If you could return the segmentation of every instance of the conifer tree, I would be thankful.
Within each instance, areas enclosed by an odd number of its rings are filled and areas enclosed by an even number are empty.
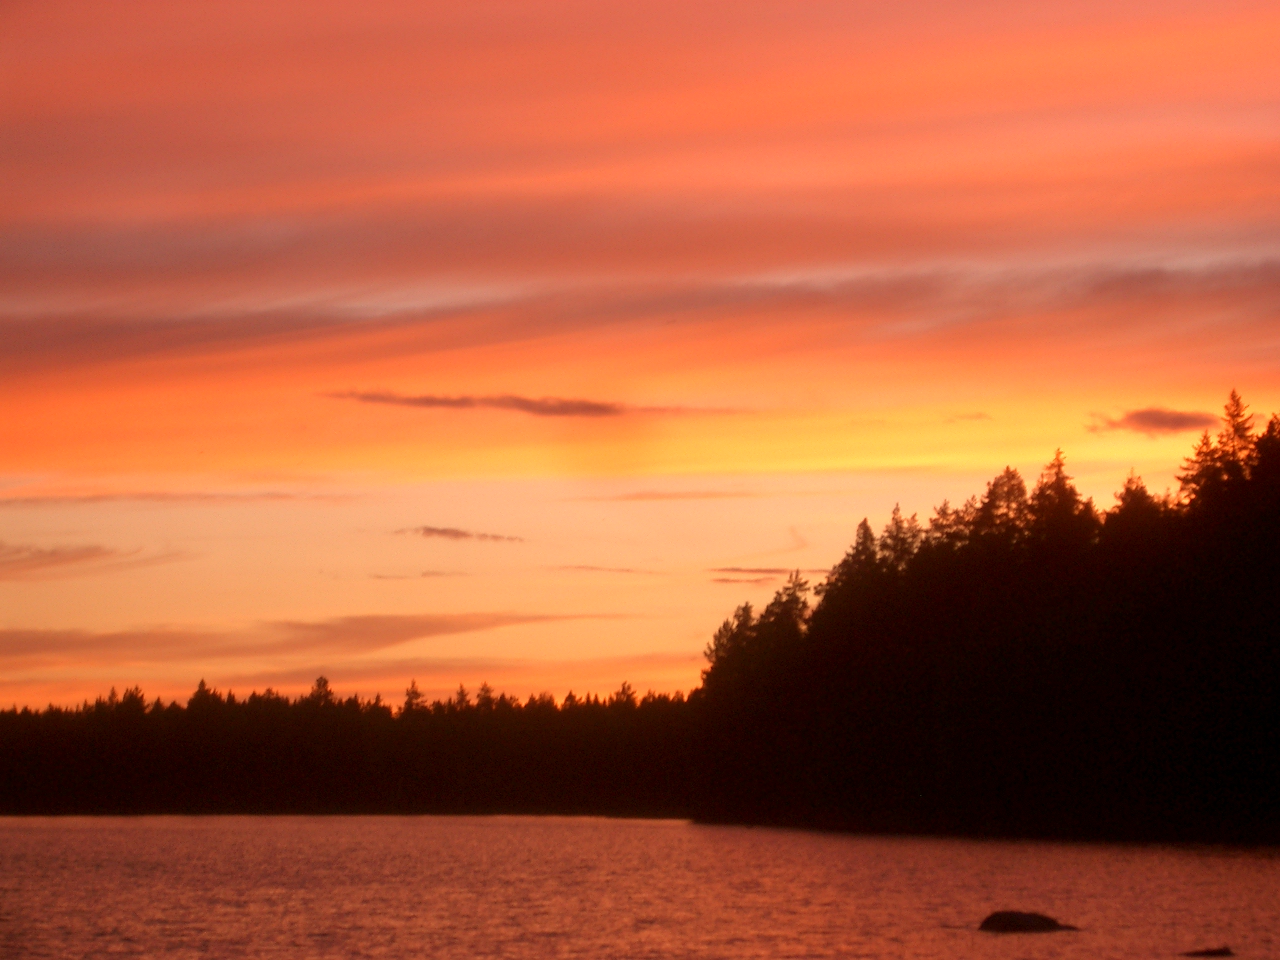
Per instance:
[[[986,493],[979,505],[972,528],[974,534],[981,537],[993,537],[1011,542],[1021,538],[1026,529],[1027,510],[1026,487],[1018,471],[1007,466],[1004,471],[992,480],[988,485]]]
[[[1255,439],[1252,433],[1253,416],[1247,413],[1247,408],[1237,391],[1233,389],[1224,408],[1223,425],[1218,437],[1217,449],[1220,464],[1227,481],[1247,479],[1253,462]]]
[[[895,504],[892,514],[877,544],[877,550],[880,560],[889,569],[901,572],[918,550],[923,538],[923,531],[915,514],[904,520],[899,505]]]
[[[1061,543],[1087,544],[1095,538],[1100,525],[1092,501],[1083,499],[1065,471],[1065,459],[1059,448],[1050,463],[1045,467],[1028,502],[1028,511],[1031,532],[1040,540]]]

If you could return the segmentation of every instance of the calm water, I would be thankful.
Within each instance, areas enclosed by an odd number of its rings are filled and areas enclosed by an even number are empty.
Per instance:
[[[1221,850],[841,837],[765,829],[705,827],[676,822],[573,819],[426,818],[254,818],[0,819],[0,956],[593,958],[706,957],[990,958],[994,960],[1172,958],[1182,951],[1229,944],[1241,958],[1280,958],[1280,855]],[[1082,927],[1079,933],[997,936],[975,931],[983,915],[997,908],[1034,909]]]

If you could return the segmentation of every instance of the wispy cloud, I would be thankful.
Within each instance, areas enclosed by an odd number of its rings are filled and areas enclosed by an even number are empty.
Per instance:
[[[435,538],[458,541],[467,540],[502,542],[524,542],[524,538],[513,536],[471,531],[459,528],[426,526],[398,529],[397,534],[412,534],[428,538]]]
[[[1219,422],[1214,414],[1195,411],[1179,411],[1155,407],[1128,411],[1116,419],[1098,414],[1094,414],[1094,421],[1085,428],[1091,432],[1127,430],[1153,436],[1211,428]]]
[[[0,543],[0,579],[7,580],[23,579],[65,571],[68,567],[79,567],[85,564],[97,563],[117,557],[117,552],[101,546],[91,546],[44,548]]]
[[[723,584],[733,584],[762,585],[774,582],[779,578],[772,576],[763,576],[752,578],[726,577],[715,577],[710,579],[710,583]]]
[[[972,413],[959,414],[948,418],[946,422],[951,423],[964,422],[991,421],[994,417],[984,412],[974,412]]]
[[[1007,259],[986,264],[947,260],[900,268],[870,267],[854,261],[845,268],[786,274],[767,273],[687,279],[656,275],[637,282],[575,282],[533,290],[422,298],[408,291],[388,299],[408,306],[389,308],[384,297],[370,298],[359,283],[349,295],[303,295],[280,305],[263,292],[255,302],[189,317],[148,317],[145,296],[104,318],[93,301],[6,317],[0,302],[0,370],[24,372],[130,360],[141,357],[183,357],[251,350],[266,345],[330,342],[347,354],[385,351],[388,332],[410,333],[414,351],[431,352],[482,343],[512,342],[658,317],[717,317],[723,309],[748,306],[792,324],[794,310],[818,303],[880,308],[886,319],[864,326],[863,335],[875,338],[918,338],[940,330],[1062,309],[1115,306],[1154,296],[1181,300],[1231,295],[1250,316],[1268,317],[1280,277],[1280,259],[1246,250],[1210,260],[1150,254],[1133,261],[1047,261],[1031,263]],[[322,395],[361,402],[439,408],[496,407],[540,416],[607,417],[646,413],[697,414],[742,412],[694,408],[634,406],[603,400],[507,395],[405,395],[383,390],[345,390]],[[397,235],[399,223],[376,219],[367,229],[380,235]],[[5,253],[15,254],[38,244],[0,237]],[[76,264],[42,265],[50,269],[111,269],[94,260]],[[480,328],[469,322],[477,309],[502,309]],[[64,251],[73,238],[60,237],[41,246]],[[330,239],[346,250],[345,221]],[[548,219],[563,220],[565,211],[558,204],[547,211]],[[312,235],[319,226],[310,222],[298,232]],[[157,248],[170,252],[176,245],[166,238]],[[190,231],[208,231],[204,221]]]
[[[137,551],[124,552],[97,545],[45,548],[32,546],[0,543],[0,580],[28,580],[61,578],[113,572],[164,563],[187,558],[186,554],[171,552],[150,555]]]
[[[411,615],[357,615],[314,621],[270,621],[231,631],[192,630],[169,627],[103,632],[80,630],[23,629],[0,630],[0,665],[10,669],[42,667],[60,664],[99,665],[235,660],[305,656],[356,656],[390,648],[406,642],[441,636],[482,631],[507,626],[580,618],[575,616],[496,612]]]
[[[79,630],[33,629],[0,629],[0,663],[7,669],[46,667],[65,664],[84,665],[88,663],[96,665],[180,660],[200,657],[202,652],[226,642],[226,637],[212,632],[160,628],[102,632]]]
[[[440,615],[365,615],[341,617],[320,621],[276,621],[266,624],[264,639],[273,651],[286,652],[307,651],[364,652],[383,649],[409,641],[444,635],[473,632],[505,626],[551,620],[560,620],[566,617],[513,613],[465,613]]]

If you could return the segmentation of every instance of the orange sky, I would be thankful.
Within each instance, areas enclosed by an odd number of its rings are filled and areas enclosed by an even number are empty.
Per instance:
[[[1268,3],[644,3],[17,1],[0,10],[0,703],[72,702],[119,685],[179,697],[202,677],[222,687],[300,689],[323,670],[339,690],[398,697],[411,676],[435,693],[484,680],[515,693],[694,687],[705,640],[739,601],[766,602],[786,569],[827,570],[841,555],[858,520],[968,496],[1008,463],[1032,476],[1060,445],[1083,489],[1105,506],[1132,467],[1164,489],[1198,429],[1150,434],[1124,428],[1126,412],[1156,408],[1211,416],[1233,386],[1262,414],[1280,406],[1280,10]]]

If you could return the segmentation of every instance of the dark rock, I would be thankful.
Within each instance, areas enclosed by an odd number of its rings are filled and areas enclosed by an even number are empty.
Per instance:
[[[1014,911],[998,911],[991,914],[982,921],[979,930],[995,933],[1034,933],[1078,930],[1077,927],[1060,923],[1053,918],[1037,913]]]
[[[1209,958],[1216,957],[1231,957],[1236,956],[1228,946],[1221,946],[1223,947],[1196,950],[1183,953],[1179,956],[1186,957]]]

